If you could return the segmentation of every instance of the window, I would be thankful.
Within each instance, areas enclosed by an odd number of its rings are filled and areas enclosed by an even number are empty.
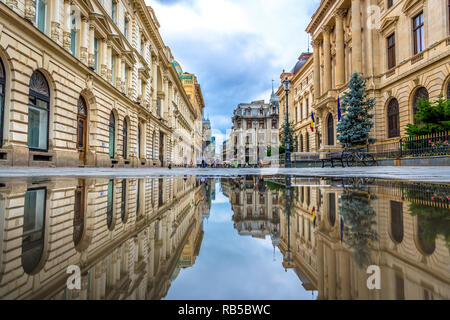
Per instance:
[[[124,224],[126,221],[126,206],[127,188],[127,180],[125,179],[122,180],[121,197],[121,219]]]
[[[425,233],[424,230],[424,224],[428,222],[426,220],[427,218],[423,215],[418,215],[417,218],[417,240],[420,251],[425,255],[430,255],[434,253],[436,247],[435,238],[431,238],[433,237]]]
[[[419,87],[421,88],[417,89],[414,95],[413,100],[413,120],[414,124],[418,124],[417,119],[416,121],[415,116],[417,113],[419,100],[422,99],[429,99],[429,95],[427,89],[423,87]]]
[[[125,119],[123,123],[123,158],[126,159],[127,159],[127,154],[128,136],[128,123],[126,119]]]
[[[272,129],[277,129],[278,125],[277,124],[277,120],[273,119],[272,122]]]
[[[247,129],[251,129],[252,127],[252,121],[248,120],[247,121]]]
[[[306,190],[306,203],[308,207],[310,205],[311,197],[311,187],[307,187]]]
[[[252,204],[252,194],[247,194],[247,204]]]
[[[329,193],[329,200],[328,198],[329,206],[329,217],[330,225],[333,227],[335,225],[336,217],[336,197],[335,193]]]
[[[77,107],[77,146],[80,150],[85,148],[86,139],[87,119],[87,111],[86,104],[84,98],[80,96],[78,100]]]
[[[238,121],[237,123],[238,129],[241,129],[241,121]]]
[[[107,226],[109,230],[112,230],[113,226],[114,203],[114,180],[110,179],[107,186],[107,210],[106,214],[107,222]]]
[[[110,158],[114,158],[115,148],[115,117],[113,112],[111,112],[109,122],[109,154]]]
[[[298,122],[298,107],[296,107],[295,110],[295,121]]]
[[[48,147],[49,112],[50,96],[48,84],[42,73],[36,70],[31,77],[29,87],[29,98],[28,121],[28,147],[33,150],[47,151]]]
[[[96,37],[94,37],[94,69],[97,73],[99,71],[98,66],[98,56],[99,52],[98,47],[98,38]]]
[[[423,12],[422,12],[413,18],[413,28],[414,48],[414,54],[418,54],[424,50],[424,27]]]
[[[75,27],[76,25],[75,19],[72,19],[72,24],[70,42],[70,49],[73,56],[76,56],[77,40],[77,31]]]
[[[80,243],[83,233],[84,226],[85,206],[85,192],[84,181],[82,181],[80,185],[76,188],[75,192],[74,215],[74,223],[73,221],[74,226],[73,237],[74,245],[76,246]]]
[[[111,17],[113,22],[116,22],[116,9],[117,5],[116,1],[112,0],[112,2]]]
[[[41,188],[37,189],[28,189],[25,194],[22,242],[22,253],[21,260],[24,271],[29,274],[34,273],[41,259],[44,246],[44,239],[46,207],[46,196],[47,192],[46,188]]]
[[[300,152],[303,152],[304,148],[304,146],[303,135],[300,135]]]
[[[390,231],[392,239],[392,240],[396,242],[397,243],[401,243],[403,239],[404,234],[403,225],[403,211],[402,202],[394,201],[390,201],[391,224],[391,226]]]
[[[392,7],[393,5],[393,0],[387,0],[387,7],[388,9]]]
[[[395,44],[395,43],[395,33],[393,34],[387,38],[387,49],[388,65],[388,69],[391,69],[396,66]]]
[[[264,129],[265,128],[265,124],[264,120],[260,120],[262,121],[259,121],[259,129]]]
[[[46,32],[46,28],[47,8],[47,0],[36,0],[35,19],[36,25],[39,30],[44,33]]]
[[[128,21],[125,17],[124,19],[124,36],[127,40],[128,38]]]
[[[3,142],[3,137],[4,117],[4,110],[5,92],[6,76],[2,61],[0,59],[0,147],[2,146]]]
[[[116,81],[115,80],[115,56],[113,52],[111,55],[111,83],[114,85]]]
[[[309,134],[307,131],[306,136],[306,152],[310,152],[310,143],[309,138]]]
[[[143,180],[144,179],[138,179],[137,184],[136,202],[136,215],[138,216],[140,212],[141,200],[141,193],[142,187],[141,189],[141,184]]]
[[[388,122],[388,138],[398,137],[400,136],[399,117],[399,107],[398,102],[394,97],[389,103],[387,112]]]
[[[334,146],[334,120],[332,115],[330,114],[329,114],[327,122],[327,127],[328,141],[328,145],[332,146],[333,144]]]

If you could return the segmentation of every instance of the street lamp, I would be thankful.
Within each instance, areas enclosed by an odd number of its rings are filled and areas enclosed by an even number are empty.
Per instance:
[[[286,144],[285,161],[285,167],[290,169],[291,165],[290,142],[289,120],[288,103],[288,97],[290,89],[290,79],[289,81],[287,76],[283,82],[283,86],[286,94],[286,129],[285,127],[286,133],[285,131],[286,136],[285,138],[287,142]]]

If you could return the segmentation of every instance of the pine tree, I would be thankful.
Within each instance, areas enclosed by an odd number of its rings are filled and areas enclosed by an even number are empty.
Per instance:
[[[288,122],[284,121],[282,125],[282,134],[281,138],[282,148],[280,151],[285,150],[288,142],[289,142],[290,150],[292,152],[294,148],[294,141],[293,134],[294,136],[293,124],[292,124]]]
[[[419,99],[417,106],[418,108],[415,116],[416,124],[408,124],[407,127],[406,132],[408,136],[419,136],[429,134],[442,132],[450,130],[450,100],[446,99],[445,100],[441,94],[437,100],[432,103],[429,99]]]
[[[374,115],[370,111],[374,108],[375,98],[368,98],[369,93],[366,89],[366,79],[356,73],[351,76],[348,88],[349,90],[345,92],[342,101],[342,106],[341,110],[343,115],[337,126],[337,137],[342,147],[351,147],[365,145],[367,142],[372,143],[376,140],[368,136],[373,125],[372,119]]]

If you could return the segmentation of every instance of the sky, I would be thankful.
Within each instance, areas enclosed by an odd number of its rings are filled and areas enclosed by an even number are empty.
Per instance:
[[[221,146],[223,137],[232,127],[231,118],[235,107],[239,104],[264,99],[267,103],[271,95],[272,79],[275,80],[275,89],[280,85],[280,75],[284,69],[288,71],[294,66],[301,53],[308,50],[308,36],[305,30],[320,0],[301,1],[297,0],[146,0],[146,4],[152,6],[161,25],[160,32],[165,44],[169,46],[175,59],[179,62],[184,72],[195,73],[202,89],[206,107],[203,114],[210,119],[217,146]]]

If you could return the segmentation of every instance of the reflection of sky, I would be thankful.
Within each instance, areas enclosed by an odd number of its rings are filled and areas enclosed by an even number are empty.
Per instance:
[[[273,249],[270,237],[265,240],[239,236],[233,226],[231,205],[227,202],[215,201],[212,205],[210,218],[204,226],[205,232],[199,255],[193,267],[181,270],[179,276],[172,284],[167,295],[166,299],[194,300],[199,299],[231,299],[235,300],[258,299],[311,299],[311,292],[306,292],[302,286],[301,282],[293,270],[285,271],[282,265],[282,256],[277,247],[275,254],[276,261],[273,261]],[[222,199],[223,194],[216,188],[218,199]]]

